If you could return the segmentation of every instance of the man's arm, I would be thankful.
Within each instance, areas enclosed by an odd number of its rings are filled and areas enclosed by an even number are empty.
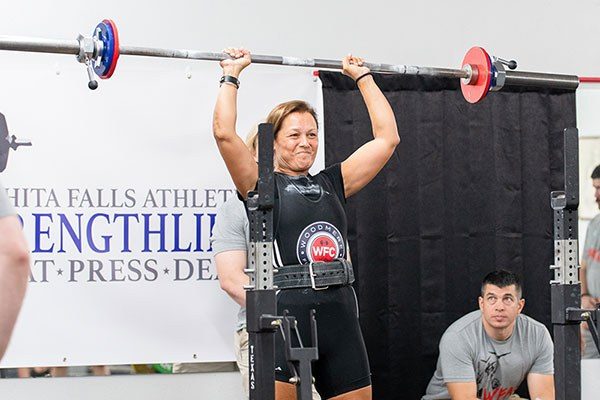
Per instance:
[[[597,245],[594,240],[595,236],[594,231],[599,228],[593,220],[588,226],[586,232],[583,250],[581,257],[579,275],[581,284],[582,304],[582,308],[593,309],[595,308],[600,299],[592,297],[590,294],[587,279],[587,271],[588,267],[593,260],[592,255],[595,254]],[[587,324],[583,323],[582,326],[587,328]]]
[[[534,334],[536,346],[538,346],[538,354],[533,365],[529,371],[527,377],[527,382],[531,400],[554,400],[555,396],[554,387],[554,378],[553,374],[554,368],[554,346],[549,331],[543,326],[540,333]]]
[[[477,391],[477,387],[475,381],[471,382],[450,382],[446,383],[447,388],[452,400],[478,400],[476,395]]]
[[[590,293],[588,292],[587,281],[587,261],[584,256],[581,261],[580,264],[579,275],[581,286],[581,293],[582,295]]]
[[[476,370],[474,370],[469,341],[464,335],[464,333],[447,332],[442,337],[440,344],[440,362],[443,380],[450,396],[452,400],[477,400]]]
[[[29,272],[29,251],[22,230],[20,222],[16,216],[9,216],[0,218],[0,360],[2,357],[7,347],[16,320],[21,307],[26,288]]]
[[[214,257],[221,288],[235,301],[244,308],[246,304],[246,295],[244,285],[249,284],[249,278],[244,272],[247,261],[247,253],[243,250],[231,250],[218,253]]]
[[[598,299],[591,296],[589,292],[587,281],[587,272],[588,262],[586,258],[582,258],[581,262],[579,274],[580,275],[581,291],[582,296],[581,300],[581,304],[582,308],[589,309],[595,309],[598,303]],[[587,324],[583,323],[582,326],[587,327]]]
[[[533,373],[529,373],[527,377],[527,382],[531,400],[555,400],[554,379],[553,375],[548,375]]]

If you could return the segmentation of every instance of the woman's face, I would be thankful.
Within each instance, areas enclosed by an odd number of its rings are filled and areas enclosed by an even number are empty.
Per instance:
[[[285,118],[274,142],[274,146],[275,164],[276,170],[293,175],[307,174],[315,159],[318,146],[318,135],[317,124],[313,116],[307,112],[297,112],[289,115]]]

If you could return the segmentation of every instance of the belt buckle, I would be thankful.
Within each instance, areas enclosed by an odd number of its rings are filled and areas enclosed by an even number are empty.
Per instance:
[[[316,291],[328,289],[329,287],[330,286],[326,286],[319,288],[316,287],[315,279],[316,273],[315,275],[313,267],[313,263],[312,260],[309,264],[308,269],[309,267],[309,273],[311,284],[312,289]]]

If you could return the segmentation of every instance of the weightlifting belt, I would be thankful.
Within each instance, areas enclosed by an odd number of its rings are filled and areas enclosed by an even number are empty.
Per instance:
[[[287,265],[278,269],[274,276],[274,286],[278,289],[307,288],[311,288],[315,290],[322,290],[334,285],[348,285],[354,282],[354,278],[353,269],[350,261],[343,259],[337,259],[330,262],[312,262],[308,264]]]

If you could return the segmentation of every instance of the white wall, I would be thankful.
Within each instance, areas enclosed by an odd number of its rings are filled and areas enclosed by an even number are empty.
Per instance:
[[[111,18],[118,24],[122,45],[182,48],[216,51],[230,45],[244,45],[255,53],[320,58],[339,58],[350,51],[371,61],[428,66],[458,67],[466,51],[473,45],[484,46],[491,54],[518,60],[520,70],[556,72],[585,76],[600,75],[600,52],[596,44],[600,29],[597,18],[600,13],[600,0],[582,0],[575,2],[541,0],[494,2],[469,1],[455,2],[441,0],[416,2],[398,1],[284,1],[199,1],[181,0],[136,2],[120,0],[107,0],[100,2],[23,0],[3,3],[0,9],[0,34],[65,39],[74,39],[78,33],[89,34],[102,18]],[[126,80],[129,86],[151,89],[153,72],[170,70],[182,77],[193,62],[178,60],[149,60],[137,57],[122,57],[112,82],[100,82],[101,86],[115,86]],[[30,63],[27,72],[31,75],[42,75],[48,81],[58,79],[55,70],[70,74],[80,74],[82,89],[87,85],[84,68],[69,56],[37,55],[33,54],[11,55],[0,51],[0,70],[10,70],[10,62]],[[600,131],[600,113],[595,112],[600,100],[600,86],[583,86],[578,95],[578,118],[581,134],[597,135]],[[241,77],[243,96],[260,95],[260,90],[248,84],[254,73],[250,71]],[[220,74],[218,66],[200,68],[211,75],[216,84]],[[134,103],[144,94],[139,90],[127,94]],[[6,101],[19,94],[6,92],[0,88],[0,96]],[[240,118],[252,122],[253,117],[241,111]],[[36,110],[23,107],[23,114],[35,115]],[[254,66],[251,68],[268,71],[273,67]],[[209,91],[198,96],[213,96],[215,91]],[[60,132],[53,130],[56,140],[60,140]]]
[[[577,121],[580,139],[580,178],[579,243],[580,260],[582,254],[586,231],[590,221],[599,211],[595,202],[594,193],[590,176],[592,171],[595,166],[600,164],[600,115],[597,111],[600,101],[600,84],[582,84],[577,92]]]
[[[459,65],[467,49],[474,45],[484,46],[490,53],[518,60],[522,69],[592,75],[598,74],[600,55],[593,45],[600,32],[597,20],[600,10],[599,0],[582,0],[575,2],[552,0],[507,1],[501,4],[468,0],[457,2],[435,0],[415,2],[403,1],[305,1],[257,0],[190,1],[186,0],[156,1],[107,0],[98,5],[69,0],[51,1],[25,0],[18,2],[5,2],[0,20],[3,34],[67,39],[75,38],[78,32],[90,33],[97,22],[104,18],[112,18],[118,24],[123,44],[145,46],[195,48],[203,50],[219,50],[228,45],[244,45],[257,53],[322,58],[338,58],[350,51],[376,61],[391,63],[454,67]],[[171,68],[183,67],[181,62],[175,62]]]

